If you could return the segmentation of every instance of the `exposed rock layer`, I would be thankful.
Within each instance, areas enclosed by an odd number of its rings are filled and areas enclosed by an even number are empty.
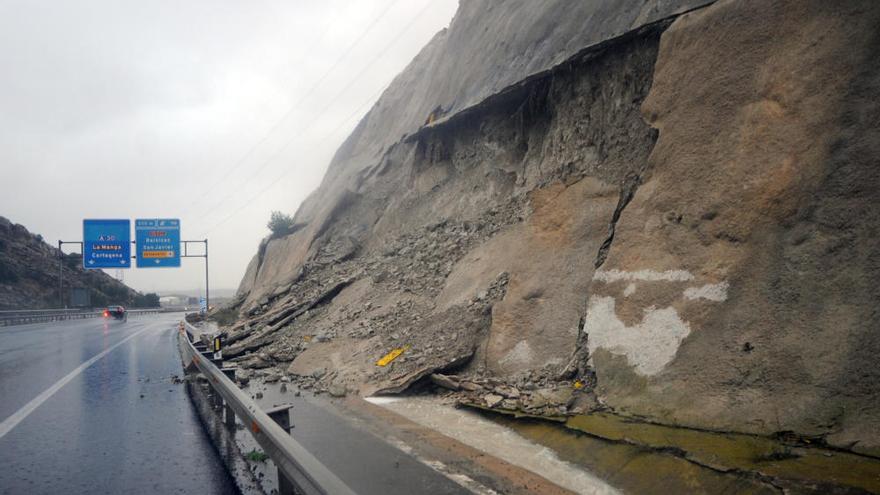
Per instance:
[[[644,25],[703,3],[657,3],[638,14],[625,2],[579,4],[580,17],[554,3],[466,1],[447,32],[439,34],[383,96],[336,155],[322,186],[296,212],[297,232],[263,242],[240,287],[237,303],[243,317],[232,329],[230,355],[255,368],[276,367],[321,388],[398,391],[447,370],[524,385],[564,377],[580,388],[576,395],[627,414],[696,427],[767,434],[789,430],[864,452],[877,452],[878,375],[872,361],[878,353],[878,230],[878,71],[880,5],[872,2],[720,2],[672,19]],[[491,393],[508,407],[533,407],[517,397]],[[375,362],[394,348],[401,352],[385,367]]]
[[[706,4],[708,0],[604,0],[592,2],[510,0],[499,1],[463,1],[449,28],[439,33],[394,81],[337,152],[321,185],[300,207],[296,214],[296,223],[306,226],[293,236],[266,242],[249,266],[239,289],[250,305],[297,278],[299,268],[315,251],[314,247],[330,224],[339,225],[337,214],[347,209],[365,180],[399,161],[409,148],[399,149],[402,141],[430,121],[440,123],[476,107],[485,100],[518,88],[523,81],[544,74],[553,67],[570,62],[573,57],[590,47],[599,45],[649,23]],[[348,226],[358,237],[363,237],[378,216],[359,219]]]

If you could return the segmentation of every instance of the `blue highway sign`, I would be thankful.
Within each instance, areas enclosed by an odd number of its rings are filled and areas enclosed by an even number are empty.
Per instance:
[[[83,223],[83,265],[86,269],[109,268],[129,268],[131,256],[130,219],[123,220],[85,219]]]
[[[180,219],[135,219],[137,268],[180,267]]]

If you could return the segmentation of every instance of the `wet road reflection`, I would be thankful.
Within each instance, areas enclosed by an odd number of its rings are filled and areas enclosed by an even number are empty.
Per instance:
[[[235,493],[232,482],[203,431],[182,385],[172,383],[171,376],[182,374],[176,341],[176,322],[179,314],[134,318],[125,323],[92,320],[12,327],[0,332],[0,421],[5,421],[25,405],[83,363],[109,349],[108,353],[70,380],[22,420],[0,440],[0,493]],[[112,348],[130,336],[129,341]]]

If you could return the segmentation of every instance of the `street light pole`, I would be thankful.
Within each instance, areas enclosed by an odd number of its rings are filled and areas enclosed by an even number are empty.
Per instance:
[[[183,248],[182,258],[195,257],[203,257],[205,260],[205,297],[206,311],[210,307],[209,290],[209,274],[208,251],[208,239],[202,240],[184,240],[180,241]],[[188,254],[188,243],[204,243],[204,254]]]

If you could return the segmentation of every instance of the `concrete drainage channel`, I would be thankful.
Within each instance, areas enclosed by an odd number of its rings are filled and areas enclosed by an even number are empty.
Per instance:
[[[350,488],[302,446],[290,436],[290,405],[282,405],[265,412],[247,395],[237,387],[233,380],[235,368],[224,368],[219,354],[208,348],[208,344],[193,339],[199,331],[186,322],[182,322],[180,327],[179,342],[185,369],[191,372],[187,378],[190,394],[209,433],[219,448],[221,455],[244,493],[265,493],[274,490],[281,495],[300,493],[307,495],[318,494],[355,494]],[[242,453],[235,440],[236,418],[246,427],[255,441],[277,469],[277,483],[264,483],[265,473],[252,474]],[[200,376],[192,374],[197,370]]]

